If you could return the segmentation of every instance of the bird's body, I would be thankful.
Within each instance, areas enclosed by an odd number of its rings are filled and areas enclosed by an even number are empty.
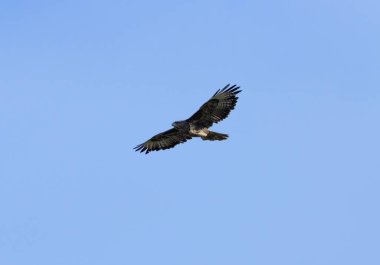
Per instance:
[[[207,135],[208,135],[210,131],[206,128],[201,129],[197,129],[193,126],[190,126],[190,134],[196,137],[207,137]]]
[[[210,131],[208,128],[222,120],[226,118],[235,106],[238,98],[236,95],[242,91],[236,85],[232,86],[227,85],[222,89],[217,91],[210,100],[203,104],[199,110],[188,119],[181,121],[177,121],[172,123],[173,128],[154,136],[150,139],[142,144],[139,145],[134,148],[137,151],[148,153],[152,151],[165,150],[173,147],[178,144],[185,142],[193,137],[199,137],[203,140],[208,140],[212,141],[217,140],[224,140],[228,138],[229,135]]]
[[[173,123],[172,126],[178,130],[183,133],[188,134],[193,137],[207,137],[207,136],[209,132],[208,128],[200,128],[196,127],[193,123],[190,123],[185,120],[186,121],[178,121]]]

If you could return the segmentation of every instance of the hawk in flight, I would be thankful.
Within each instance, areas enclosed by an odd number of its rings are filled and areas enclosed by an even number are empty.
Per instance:
[[[137,151],[148,153],[152,151],[164,150],[167,149],[172,148],[178,144],[183,143],[195,137],[201,137],[202,140],[208,140],[212,141],[217,140],[224,140],[228,138],[228,134],[216,133],[207,129],[215,123],[217,123],[225,119],[234,108],[238,99],[237,94],[241,92],[240,87],[235,85],[231,86],[229,84],[222,89],[219,89],[208,101],[201,106],[199,110],[186,120],[173,122],[172,124],[173,128],[154,136],[150,139],[134,148]]]

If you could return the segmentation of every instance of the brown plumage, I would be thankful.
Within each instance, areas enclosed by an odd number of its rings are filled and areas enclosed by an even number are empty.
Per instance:
[[[217,123],[228,117],[229,113],[233,110],[236,105],[238,99],[237,94],[241,92],[240,87],[235,85],[231,86],[229,84],[222,89],[219,89],[208,101],[201,106],[199,110],[195,113],[187,120],[174,122],[172,125],[174,128],[158,134],[142,144],[138,145],[134,148],[137,151],[148,153],[152,151],[155,151],[168,149],[185,142],[193,137],[200,137],[204,140],[224,140],[228,138],[228,135],[210,131],[207,129],[215,123]]]

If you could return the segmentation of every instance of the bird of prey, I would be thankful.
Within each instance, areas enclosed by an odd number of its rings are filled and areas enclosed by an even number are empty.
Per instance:
[[[215,123],[217,123],[225,119],[234,108],[238,99],[237,94],[241,92],[240,87],[235,85],[231,86],[228,83],[224,88],[217,90],[215,94],[208,101],[202,105],[198,111],[193,114],[190,118],[182,121],[177,121],[172,123],[173,128],[154,136],[145,142],[136,146],[135,151],[145,152],[147,154],[152,151],[155,151],[168,149],[185,142],[193,137],[199,137],[203,140],[208,140],[212,141],[217,140],[224,140],[228,138],[228,134],[216,133],[207,129]]]

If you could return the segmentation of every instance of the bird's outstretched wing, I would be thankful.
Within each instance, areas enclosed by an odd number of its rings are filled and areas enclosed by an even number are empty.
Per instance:
[[[199,128],[211,127],[213,123],[217,123],[222,120],[225,119],[234,108],[237,102],[238,97],[236,95],[241,92],[240,87],[235,85],[231,86],[229,84],[222,89],[219,89],[212,97],[212,98],[202,105],[198,111],[190,117],[187,121],[190,122]]]
[[[135,151],[145,152],[146,154],[152,151],[164,150],[167,149],[172,148],[176,145],[182,143],[183,143],[192,138],[191,136],[182,132],[181,132],[174,128],[173,128],[164,132],[157,134],[147,141],[135,147]]]

